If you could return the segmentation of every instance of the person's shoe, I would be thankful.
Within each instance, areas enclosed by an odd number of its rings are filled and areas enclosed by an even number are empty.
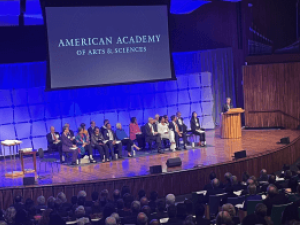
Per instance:
[[[96,159],[95,161],[91,155],[89,156],[90,160],[90,163],[96,163]]]
[[[106,162],[110,162],[110,158],[109,160],[107,157]]]
[[[178,150],[177,151],[183,150],[179,147],[174,149]]]
[[[130,154],[128,154],[128,157],[134,157]]]
[[[158,154],[163,154],[162,150],[160,149],[158,149]]]
[[[183,149],[186,150],[187,150],[186,144]]]

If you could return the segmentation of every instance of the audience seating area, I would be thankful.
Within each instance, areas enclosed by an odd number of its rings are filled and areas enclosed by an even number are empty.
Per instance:
[[[245,172],[240,180],[229,172],[225,173],[223,178],[219,177],[212,171],[209,175],[210,182],[204,186],[202,190],[183,196],[176,196],[172,194],[165,196],[159,196],[155,190],[150,193],[140,190],[137,196],[132,195],[129,186],[123,186],[121,190],[116,189],[113,193],[109,193],[107,189],[92,192],[91,196],[87,196],[86,192],[82,190],[68,202],[67,193],[60,192],[57,196],[52,196],[47,199],[42,195],[35,199],[22,199],[21,195],[14,196],[14,204],[8,208],[0,210],[0,224],[21,225],[31,225],[35,224],[44,225],[84,224],[101,225],[123,225],[127,224],[148,225],[181,225],[204,225],[215,224],[219,225],[256,224],[300,224],[300,184],[300,163],[297,170],[292,171],[288,165],[284,165],[280,175],[268,174],[266,170],[262,168],[259,179]]]

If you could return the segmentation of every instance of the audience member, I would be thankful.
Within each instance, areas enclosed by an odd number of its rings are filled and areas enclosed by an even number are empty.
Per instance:
[[[167,213],[168,211],[168,222],[164,224],[169,225],[178,225],[182,224],[182,223],[181,219],[180,221],[176,218],[177,214],[177,209],[175,205],[170,205],[168,208]]]
[[[199,203],[198,202],[195,206],[195,213],[197,224],[206,225],[210,225],[210,220],[209,220],[205,218],[204,219],[205,211],[205,206],[203,204]]]
[[[148,225],[148,219],[145,213],[141,212],[140,212],[137,217],[137,225]]]
[[[114,212],[114,213],[111,214],[111,216],[113,219],[114,217],[116,221],[116,225],[121,225],[121,220],[119,214]]]
[[[256,186],[254,184],[250,184],[247,188],[247,191],[249,195],[245,197],[247,198],[246,199],[244,205],[244,210],[247,211],[248,200],[249,201],[258,200],[262,200],[262,199],[261,195],[257,195],[256,192],[257,194],[256,190]]]
[[[167,207],[171,205],[175,204],[175,195],[173,194],[168,194],[166,197],[166,201]]]
[[[243,220],[242,223],[244,225],[250,225],[259,224],[266,225],[268,224],[265,218],[266,218],[267,214],[267,206],[261,203],[260,203],[255,206],[255,210],[254,214],[247,215]]]
[[[217,216],[216,219],[216,225],[232,225],[234,224],[230,215],[227,211],[220,211]]]
[[[233,224],[238,225],[236,224],[240,224],[240,222],[239,217],[236,216],[236,212],[235,208],[232,204],[226,203],[228,204],[224,204],[222,207],[222,211],[225,211],[229,213]]]
[[[153,212],[157,211],[156,210],[157,204],[156,202],[158,195],[156,191],[152,191],[150,194],[150,200],[148,204],[152,211]]]
[[[159,200],[161,201],[158,201],[157,207],[157,211],[156,218],[159,219],[163,218],[167,218],[168,216],[166,209],[166,205],[165,201]]]
[[[207,192],[205,197],[205,201],[207,204],[209,200],[209,196],[213,195],[222,194],[224,193],[224,191],[222,187],[221,189],[220,182],[216,177],[213,181],[212,179],[212,187],[214,188],[207,190]]]

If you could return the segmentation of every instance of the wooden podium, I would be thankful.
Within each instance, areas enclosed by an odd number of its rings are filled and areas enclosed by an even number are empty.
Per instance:
[[[241,126],[241,114],[245,112],[246,111],[240,108],[232,108],[227,112],[222,115],[222,126],[221,130],[222,138],[225,139],[238,139],[242,137]]]

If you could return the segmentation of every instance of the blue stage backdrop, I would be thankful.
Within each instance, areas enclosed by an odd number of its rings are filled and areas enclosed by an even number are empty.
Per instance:
[[[152,117],[156,114],[173,116],[179,110],[182,114],[188,127],[192,111],[196,111],[199,115],[202,126],[208,129],[214,129],[219,120],[221,109],[221,105],[227,96],[232,96],[235,104],[232,56],[232,48],[194,52],[178,53],[173,54],[177,81],[173,81],[116,86],[65,90],[45,92],[46,62],[41,62],[0,65],[0,140],[13,139],[19,139],[23,141],[21,147],[43,148],[47,148],[45,135],[49,132],[52,125],[60,132],[63,125],[68,122],[74,131],[83,122],[89,127],[90,120],[94,120],[98,126],[102,125],[104,118],[108,118],[113,126],[119,121],[128,133],[130,117],[137,116],[138,123],[142,125],[147,122],[147,117]]]

